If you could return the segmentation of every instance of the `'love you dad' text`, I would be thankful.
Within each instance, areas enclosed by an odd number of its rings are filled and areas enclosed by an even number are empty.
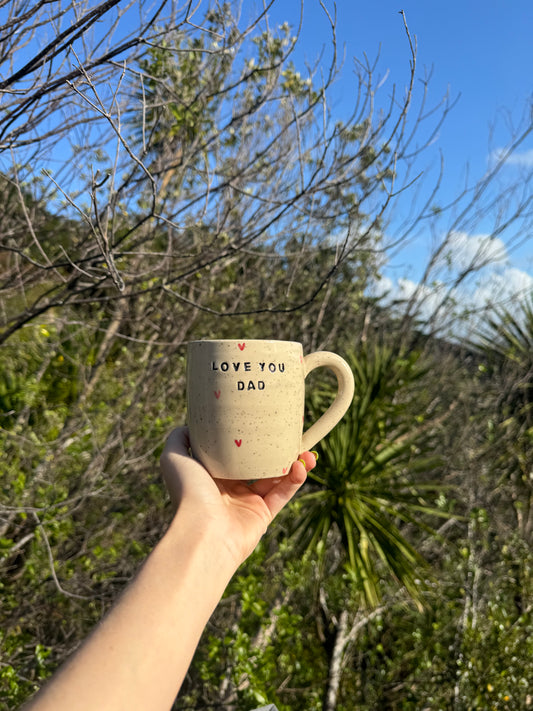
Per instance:
[[[261,374],[270,373],[285,373],[285,363],[264,362],[253,363],[249,361],[220,361],[222,362],[211,361],[211,370],[226,373],[251,373],[253,372]],[[246,390],[265,390],[265,381],[261,379],[257,380],[236,380],[237,390],[241,391]]]

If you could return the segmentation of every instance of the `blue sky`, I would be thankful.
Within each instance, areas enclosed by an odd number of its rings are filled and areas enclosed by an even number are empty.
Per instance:
[[[400,9],[404,11],[410,33],[417,43],[417,62],[419,78],[431,71],[429,105],[436,104],[447,93],[457,102],[438,134],[427,156],[430,163],[441,151],[445,162],[445,176],[442,187],[441,201],[458,194],[467,174],[473,179],[481,177],[489,167],[496,151],[508,142],[512,130],[521,124],[533,98],[533,3],[529,0],[484,0],[448,0],[444,3],[433,0],[383,0],[377,1],[337,0],[337,38],[339,49],[346,55],[342,76],[333,94],[337,112],[349,106],[352,80],[352,57],[366,54],[373,60],[379,53],[378,74],[387,78],[379,94],[386,100],[393,86],[404,87],[408,77],[409,50]],[[488,217],[481,215],[455,237],[452,245],[459,264],[481,245],[494,259],[494,265],[481,271],[470,287],[470,298],[489,297],[500,289],[504,295],[510,295],[514,287],[521,292],[533,288],[533,239],[523,232],[520,247],[508,251],[508,244],[514,237],[503,233],[484,247],[483,237],[490,229]],[[419,234],[387,268],[388,278],[407,294],[419,277],[430,247],[439,236]],[[300,50],[294,59],[298,62],[306,56],[311,64],[328,41],[326,16],[318,0],[305,0]],[[533,169],[533,140],[531,136],[519,149],[512,162],[501,174],[502,189],[511,181],[520,179],[520,170]],[[273,23],[287,20],[294,25],[299,21],[300,0],[286,0],[276,4],[270,14]],[[398,202],[396,220],[411,206]],[[324,0],[325,5],[333,15],[334,2]],[[397,223],[393,221],[388,229],[393,231]]]
[[[342,80],[338,87],[340,108],[343,94],[348,105],[351,85],[352,57],[367,54],[371,59],[380,54],[378,66],[382,77],[388,72],[387,84],[403,86],[407,80],[408,46],[400,10],[404,11],[411,35],[417,39],[417,60],[419,77],[426,69],[432,72],[430,86],[431,96],[435,103],[448,91],[457,104],[440,132],[438,144],[445,152],[452,173],[457,177],[461,175],[466,161],[479,170],[485,169],[488,151],[489,130],[502,112],[510,112],[517,121],[522,114],[533,91],[533,4],[532,0],[490,1],[471,0],[439,2],[432,0],[381,0],[375,3],[352,0],[337,0],[337,37],[340,51],[344,50],[346,54]],[[324,13],[318,0],[305,0],[302,39],[298,58],[307,57],[311,63],[321,50],[328,37]],[[294,25],[299,20],[300,0],[286,0],[274,5],[270,15],[275,22],[286,19]],[[506,138],[500,115],[498,126],[501,141]],[[326,0],[325,5],[333,14],[334,2]]]
[[[486,161],[488,127],[502,108],[518,116],[523,111],[524,103],[533,90],[533,4],[530,0],[492,1],[467,0],[425,1],[380,0],[376,3],[341,0],[337,3],[339,22],[338,32],[340,43],[345,45],[348,59],[365,51],[372,57],[381,48],[381,68],[390,70],[392,81],[405,82],[406,41],[399,10],[403,8],[411,34],[417,38],[419,71],[424,67],[433,68],[431,90],[435,100],[449,89],[452,97],[460,96],[457,106],[442,131],[440,139],[448,160],[462,165],[466,159],[476,163]],[[307,0],[304,18],[310,41],[316,30],[316,23],[321,22],[318,2]]]

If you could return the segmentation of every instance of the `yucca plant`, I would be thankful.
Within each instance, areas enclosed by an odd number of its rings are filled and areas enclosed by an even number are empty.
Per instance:
[[[434,422],[426,418],[428,395],[423,384],[426,371],[417,352],[398,352],[392,347],[379,344],[361,349],[347,358],[353,370],[356,386],[353,404],[343,420],[320,445],[319,467],[310,474],[311,486],[297,501],[295,538],[298,544],[324,558],[331,546],[340,546],[340,557],[366,604],[374,607],[381,598],[384,579],[391,577],[417,601],[421,599],[419,577],[426,562],[405,533],[408,526],[431,530],[431,516],[446,514],[434,502],[439,487],[427,476],[439,467],[441,460],[433,448]],[[310,409],[314,417],[324,410],[326,400],[332,393],[323,391],[311,400]]]
[[[506,309],[496,309],[493,315],[488,318],[484,326],[478,333],[473,346],[485,356],[490,374],[498,376],[500,393],[499,406],[502,415],[515,419],[515,425],[518,420],[531,427],[531,412],[533,405],[533,294],[528,297],[511,311]]]
[[[487,463],[487,470],[492,474],[493,500],[504,506],[508,512],[514,512],[515,519],[511,524],[529,542],[533,542],[533,483],[531,475],[533,468],[533,294],[516,305],[513,310],[499,309],[487,321],[473,344],[484,359],[482,367],[487,377],[487,411],[490,415],[485,417],[485,445],[483,454]]]

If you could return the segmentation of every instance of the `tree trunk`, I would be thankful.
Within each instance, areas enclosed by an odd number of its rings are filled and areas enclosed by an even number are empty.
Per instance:
[[[324,702],[323,711],[334,711],[336,707],[342,674],[342,669],[344,654],[347,642],[348,614],[347,610],[343,610],[339,618],[336,637],[331,659],[329,670],[328,686]]]
[[[364,616],[360,616],[357,612],[349,628],[349,614],[347,610],[343,610],[340,615],[337,625],[337,631],[329,668],[328,685],[323,705],[323,711],[335,711],[340,688],[347,650],[355,640],[360,630],[373,619],[378,616],[385,610],[385,606],[380,606]]]

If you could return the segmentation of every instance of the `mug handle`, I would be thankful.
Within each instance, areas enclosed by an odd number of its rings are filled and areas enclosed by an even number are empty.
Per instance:
[[[337,354],[326,351],[318,351],[304,356],[304,378],[312,371],[319,367],[328,367],[337,377],[338,391],[333,402],[314,424],[302,435],[302,451],[309,450],[331,431],[344,415],[350,406],[354,395],[354,379],[352,371],[346,361]]]

